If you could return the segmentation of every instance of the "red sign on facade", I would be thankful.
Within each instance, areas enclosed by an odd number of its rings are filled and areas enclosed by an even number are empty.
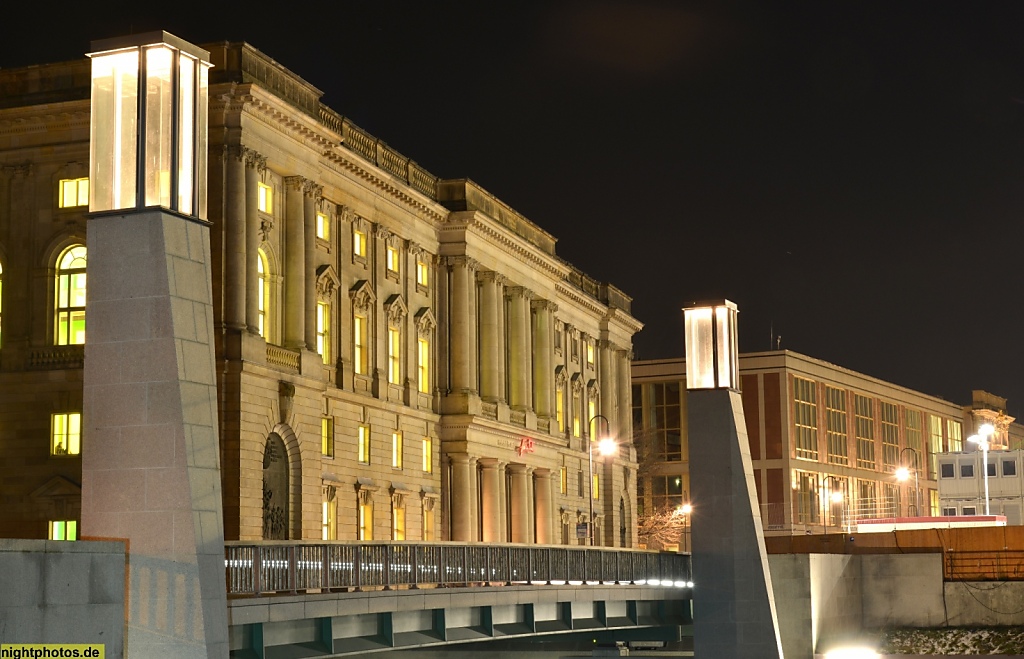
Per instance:
[[[534,446],[534,442],[532,438],[527,437],[523,437],[520,442],[519,446],[517,448],[517,453],[521,456],[525,453],[531,453],[535,450]]]

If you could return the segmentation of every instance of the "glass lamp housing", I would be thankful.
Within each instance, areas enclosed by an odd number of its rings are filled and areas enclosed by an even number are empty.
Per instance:
[[[206,219],[208,93],[210,64],[208,52],[165,32],[155,32],[93,42],[91,96],[90,187],[90,212],[163,207],[182,214]]]
[[[684,309],[684,326],[686,361],[687,389],[739,389],[737,323],[738,310],[735,304],[727,300],[694,303]]]

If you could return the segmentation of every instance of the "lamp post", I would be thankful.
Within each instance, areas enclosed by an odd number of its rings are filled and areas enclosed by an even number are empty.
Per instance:
[[[920,503],[919,472],[919,454],[918,450],[911,447],[904,447],[900,453],[900,460],[901,466],[895,471],[896,477],[899,481],[904,482],[909,479],[909,468],[904,465],[903,454],[910,450],[913,454],[913,469],[915,482],[914,513],[910,516],[915,517],[920,515]]]
[[[596,443],[599,453],[603,456],[614,454],[617,450],[618,446],[614,439],[608,436],[594,442],[597,427],[595,421],[603,418],[606,430],[610,428],[610,421],[603,415],[596,415],[588,421],[588,428],[592,430],[588,450],[589,478],[589,515],[587,527],[588,545],[593,547],[594,541],[593,527],[594,521],[594,474],[593,465],[594,449]]]
[[[844,494],[841,490],[837,490],[836,485],[840,483],[839,479],[834,475],[826,475],[823,480],[823,484],[826,494],[823,498],[823,534],[827,536],[828,523],[832,504],[842,502],[844,498]]]
[[[985,516],[990,515],[989,494],[988,457],[988,451],[991,437],[996,433],[993,424],[985,423],[978,428],[978,434],[972,436],[968,438],[968,442],[975,443],[982,449],[983,455],[984,484],[985,502]]]

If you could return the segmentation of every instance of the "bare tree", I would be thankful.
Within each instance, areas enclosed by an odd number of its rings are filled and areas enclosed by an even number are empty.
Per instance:
[[[647,505],[650,500],[650,488],[651,478],[660,474],[659,467],[664,461],[659,441],[660,435],[656,429],[645,429],[638,427],[633,431],[633,441],[638,466],[637,475],[638,484],[642,483],[647,501],[640,502],[643,507],[637,521],[639,543],[650,549],[665,549],[678,546],[684,551],[689,551],[689,510],[679,504]]]

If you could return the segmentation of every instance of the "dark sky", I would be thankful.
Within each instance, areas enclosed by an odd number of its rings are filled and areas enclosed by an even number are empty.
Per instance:
[[[56,25],[49,9],[32,22],[5,21],[0,31],[0,67],[79,57],[92,39],[162,28],[195,43],[224,39],[248,41],[325,92],[324,102],[439,176],[471,178],[560,239],[557,253],[589,274],[618,286],[634,298],[633,314],[647,325],[634,341],[637,359],[681,355],[681,307],[690,300],[724,295],[740,305],[740,350],[767,350],[773,331],[786,348],[964,404],[975,387],[1009,398],[1010,413],[1024,416],[1020,254],[1024,188],[1024,2],[656,2],[651,0],[524,3],[278,2],[270,13],[248,3],[211,4],[187,18],[157,17],[137,1],[93,19],[79,6],[77,20]]]

